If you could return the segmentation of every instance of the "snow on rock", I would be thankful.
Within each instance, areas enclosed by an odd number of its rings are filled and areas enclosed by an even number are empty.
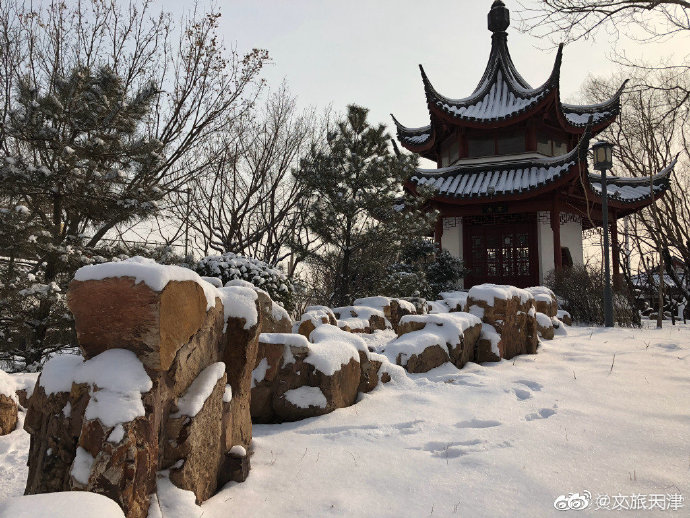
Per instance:
[[[83,361],[81,356],[66,354],[59,354],[49,359],[44,366],[38,381],[40,386],[44,389],[47,396],[59,392],[69,392],[77,369],[82,365]]]
[[[521,303],[526,303],[532,297],[529,291],[512,286],[506,285],[483,284],[472,287],[468,293],[468,297],[476,300],[483,301],[489,306],[494,306],[494,299],[507,300],[514,297],[518,297]]]
[[[468,292],[464,291],[453,291],[449,292],[441,292],[439,295],[444,302],[450,309],[452,311],[464,311],[468,296]]]
[[[232,389],[230,384],[226,384],[224,391],[223,398],[223,402],[226,403],[230,403],[232,400]]]
[[[152,501],[153,513],[157,512],[159,516],[166,518],[200,518],[204,514],[200,506],[196,505],[196,498],[194,492],[178,488],[169,480],[169,471],[163,471],[158,473],[157,478],[157,501]],[[151,516],[152,510],[149,510],[149,516]],[[158,507],[156,510],[156,503]]]
[[[547,315],[543,313],[537,311],[536,316],[537,322],[539,326],[544,327],[551,327],[552,325],[552,318]]]
[[[124,428],[122,424],[118,424],[112,431],[108,437],[107,441],[111,443],[117,444],[121,442],[124,437],[125,433]]]
[[[249,329],[258,323],[258,312],[256,306],[257,294],[254,289],[243,286],[227,286],[216,290],[223,304],[224,310],[224,318],[227,328],[227,322],[228,318],[244,318],[245,322],[244,329]]]
[[[252,370],[251,388],[255,388],[256,384],[261,382],[265,379],[266,373],[269,369],[268,358],[262,358],[258,365]]]
[[[216,288],[222,288],[223,286],[222,280],[220,278],[216,277],[201,276],[201,279],[206,282],[210,284]]]
[[[234,445],[229,451],[230,454],[242,457],[245,457],[247,454],[246,449],[241,445]]]
[[[259,342],[270,344],[283,344],[286,346],[309,347],[308,339],[302,335],[290,333],[261,333],[259,337]]]
[[[444,300],[438,300],[436,301],[427,301],[428,312],[429,314],[448,313],[450,309]]]
[[[317,306],[308,306],[298,322],[294,322],[292,331],[296,334],[298,333],[307,337],[308,337],[315,328],[321,325],[326,324],[337,325],[337,320],[332,310],[325,306],[315,305]]]
[[[334,314],[338,320],[338,327],[342,328],[346,326],[351,332],[359,332],[370,333],[376,330],[382,330],[391,327],[391,323],[387,320],[383,310],[363,305],[357,305],[353,306],[345,306],[332,309]]]
[[[118,424],[128,422],[139,416],[144,416],[144,407],[140,395],[152,389],[152,383],[141,362],[132,351],[121,349],[109,349],[89,360],[83,361],[81,357],[73,355],[57,355],[50,359],[45,365],[39,380],[40,385],[48,395],[60,392],[69,392],[73,382],[79,384],[84,383],[90,385],[90,399],[85,412],[86,420],[99,419],[105,426],[113,427]]]
[[[123,261],[102,263],[95,265],[88,265],[80,268],[75,274],[74,279],[78,281],[99,280],[114,277],[133,277],[136,283],[143,282],[154,291],[161,292],[170,281],[194,281],[202,287],[207,301],[207,310],[215,307],[215,299],[217,295],[216,288],[204,280],[196,273],[188,268],[172,265],[161,265],[150,259],[136,256]]]
[[[319,371],[327,376],[331,376],[343,366],[353,360],[359,362],[358,350],[367,351],[365,342],[355,335],[343,331],[329,324],[324,324],[315,329],[310,336],[309,352],[304,361],[312,365]]]
[[[18,402],[16,391],[18,388],[17,384],[13,376],[11,376],[0,369],[0,395],[4,395],[16,402]]]
[[[67,491],[42,494],[19,496],[0,503],[0,516],[6,518],[125,518],[123,511],[114,501],[105,496],[96,493],[77,491]]]
[[[11,375],[14,381],[16,388],[17,392],[24,391],[25,396],[27,401],[32,396],[33,392],[35,386],[40,373],[36,372],[30,373],[15,373]]]
[[[480,340],[487,340],[490,344],[491,352],[495,355],[500,359],[500,355],[499,344],[501,337],[492,325],[483,323],[480,336]]]
[[[439,346],[442,350],[446,350],[446,343],[445,338],[442,333],[430,331],[424,329],[405,334],[388,345],[385,350],[385,354],[390,362],[403,366],[407,365],[409,359],[413,356],[421,356],[428,347]],[[445,361],[448,361],[447,351]]]
[[[214,388],[218,382],[225,373],[225,364],[222,362],[217,362],[205,368],[194,380],[183,396],[179,398],[177,402],[178,412],[171,414],[171,418],[178,418],[184,416],[195,417],[202,408],[205,402],[212,393]]]
[[[296,389],[286,391],[284,395],[288,402],[300,408],[307,408],[312,407],[325,408],[327,404],[327,400],[323,393],[319,387],[302,386]]]
[[[72,464],[70,474],[79,484],[87,485],[89,477],[95,458],[83,448],[79,446],[76,451],[76,454]]]

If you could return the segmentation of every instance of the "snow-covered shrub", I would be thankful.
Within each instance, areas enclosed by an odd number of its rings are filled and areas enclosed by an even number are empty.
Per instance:
[[[224,284],[233,280],[242,280],[250,282],[256,287],[268,292],[272,299],[280,304],[289,311],[293,308],[294,302],[295,286],[291,281],[282,271],[259,260],[239,255],[231,252],[220,255],[206,256],[191,267],[201,276],[214,277],[220,278]]]
[[[586,265],[576,265],[562,269],[560,272],[553,270],[546,275],[545,285],[553,290],[559,301],[561,308],[570,313],[573,321],[585,324],[603,325],[604,321],[603,298],[603,275],[599,269]],[[634,300],[627,289],[623,286],[623,289],[615,290],[613,299],[614,303],[614,320],[621,326],[640,325],[639,313],[634,308]]]
[[[409,242],[402,248],[400,262],[388,267],[388,277],[382,291],[387,295],[395,297],[423,297],[429,299],[437,298],[441,292],[457,290],[466,272],[460,259],[452,256],[447,250],[439,251],[435,242],[422,238]]]

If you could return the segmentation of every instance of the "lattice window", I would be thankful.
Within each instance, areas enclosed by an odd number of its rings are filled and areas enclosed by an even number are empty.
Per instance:
[[[462,225],[462,218],[460,217],[446,217],[444,218],[443,219],[443,228],[446,229],[454,228],[459,226]]]

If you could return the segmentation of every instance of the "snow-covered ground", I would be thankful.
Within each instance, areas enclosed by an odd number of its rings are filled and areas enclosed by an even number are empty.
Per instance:
[[[434,516],[489,517],[560,516],[553,503],[561,495],[591,493],[590,505],[575,516],[606,516],[607,495],[609,508],[638,506],[639,510],[619,510],[622,516],[690,516],[690,326],[666,326],[663,330],[635,329],[568,328],[568,335],[540,345],[539,354],[486,365],[469,364],[461,371],[449,365],[379,387],[354,406],[323,416],[295,423],[255,426],[251,475],[244,484],[231,483],[202,506],[203,518],[286,516],[411,517]],[[29,437],[20,430],[0,439],[0,500],[23,493]],[[389,330],[367,338],[378,350],[394,336]]]

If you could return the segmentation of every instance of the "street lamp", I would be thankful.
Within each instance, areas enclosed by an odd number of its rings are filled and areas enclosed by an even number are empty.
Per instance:
[[[603,230],[604,236],[604,269],[605,273],[604,286],[604,322],[606,327],[613,327],[614,323],[613,316],[613,307],[609,255],[608,211],[608,203],[606,171],[612,167],[612,153],[613,145],[604,141],[600,141],[592,146],[594,162],[594,168],[600,171],[602,179],[601,185]]]

